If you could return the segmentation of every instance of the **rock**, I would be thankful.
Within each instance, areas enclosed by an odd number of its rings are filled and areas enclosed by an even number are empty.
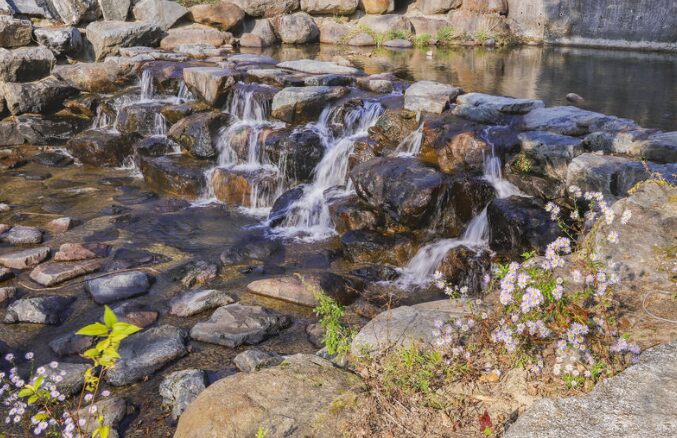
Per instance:
[[[547,132],[537,131],[521,133],[518,137],[521,143],[521,149],[525,156],[529,161],[530,173],[551,178],[558,181],[565,181],[567,177],[567,169],[572,160],[577,156],[583,153],[582,139]]]
[[[475,249],[464,246],[457,246],[449,250],[441,262],[437,270],[443,274],[448,283],[460,288],[467,287],[468,294],[472,296],[479,296],[484,288],[484,276],[490,273],[491,265],[491,255],[490,251],[475,248]]]
[[[248,32],[243,34],[240,39],[240,47],[248,47],[263,48],[272,46],[278,43],[278,38],[270,21],[264,18],[265,19],[260,19],[254,20],[253,27],[247,28]]]
[[[437,164],[443,172],[450,173],[460,170],[475,169],[482,169],[485,155],[491,154],[491,148],[481,137],[473,132],[465,131],[452,136],[447,142],[444,136],[433,146]]]
[[[448,27],[452,27],[457,35],[469,35],[474,36],[491,29],[491,33],[493,37],[508,35],[510,34],[510,27],[505,17],[498,14],[492,14],[484,13],[472,10],[467,10],[464,3],[463,8],[456,10],[452,10],[447,14]]]
[[[110,250],[109,246],[105,244],[95,243],[65,243],[60,246],[59,251],[55,254],[54,259],[56,261],[74,261],[85,260],[95,258],[107,257]]]
[[[594,132],[586,136],[584,142],[586,147],[593,151],[602,151],[606,153],[629,155],[660,163],[672,163],[677,161],[677,131],[664,133],[662,132],[654,133],[650,130],[639,129],[635,130],[615,132],[608,132],[600,131]]]
[[[160,385],[159,390],[164,408],[170,410],[174,419],[178,419],[190,404],[206,387],[207,381],[205,372],[198,369],[186,369],[169,374],[165,377]]]
[[[545,398],[537,401],[529,408],[511,425],[506,434],[506,438],[557,437],[565,436],[575,438],[581,437],[598,438],[614,436],[632,437],[655,436],[674,436],[677,432],[677,426],[673,420],[677,414],[675,399],[677,391],[677,363],[674,359],[677,354],[677,342],[673,341],[645,351],[641,355],[638,363],[618,374],[599,383],[590,393],[579,396],[554,399]]]
[[[544,108],[544,104],[542,100],[528,99],[520,99],[509,97],[491,95],[479,93],[468,93],[459,95],[456,99],[456,103],[460,105],[465,105],[478,107],[486,107],[501,112],[509,114],[525,114],[535,109]]]
[[[192,316],[201,312],[234,303],[234,300],[224,291],[209,289],[211,290],[188,290],[172,298],[169,303],[169,313],[173,315],[184,317]]]
[[[652,135],[648,138],[648,143],[642,146],[640,154],[643,159],[659,163],[673,163],[677,162],[677,131],[673,131],[671,132],[659,133]]]
[[[324,345],[323,339],[325,335],[325,331],[323,327],[318,323],[313,324],[309,324],[306,328],[306,333],[308,337],[309,342],[316,348],[322,348]]]
[[[419,35],[426,34],[430,36],[430,44],[446,43],[437,39],[441,28],[449,28],[449,22],[445,19],[423,16],[410,16],[409,19],[414,29],[414,34]],[[443,2],[448,0],[439,0]]]
[[[127,413],[127,403],[124,398],[116,397],[102,399],[94,404],[95,408],[95,412],[90,412],[88,407],[83,408],[75,413],[76,418],[83,420],[85,425],[82,429],[82,433],[89,435],[94,434],[99,425],[98,418],[102,417],[101,425],[109,427],[110,438],[115,438],[119,436],[117,430],[119,423],[123,420]]]
[[[0,239],[12,245],[21,245],[38,244],[42,242],[42,232],[38,229],[34,227],[16,225],[0,236]]]
[[[265,149],[272,163],[279,163],[283,170],[285,177],[291,182],[305,182],[311,180],[315,168],[322,158],[325,152],[325,147],[322,139],[315,130],[298,128],[293,131],[289,135],[288,131],[283,131],[281,137],[278,141],[271,143],[266,142]]]
[[[235,4],[223,1],[211,4],[202,4],[191,7],[190,12],[194,22],[217,27],[223,30],[228,30],[236,26],[243,20],[245,15],[243,10]]]
[[[109,21],[117,21],[124,22],[127,18],[132,0],[97,0],[100,6],[104,20]],[[142,43],[137,45],[143,45]]]
[[[306,77],[304,80],[305,86],[348,86],[354,84],[354,78],[349,76],[342,75],[328,74],[318,75]]]
[[[276,227],[283,223],[289,214],[289,213],[293,211],[294,204],[300,199],[301,199],[304,193],[304,186],[300,185],[286,191],[275,200],[268,217],[268,224],[272,227]]]
[[[120,358],[112,369],[106,374],[106,379],[112,386],[124,386],[148,377],[161,368],[174,360],[186,355],[188,352],[185,345],[186,341],[186,335],[184,331],[170,325],[157,326],[132,335],[123,341],[119,350]]]
[[[315,118],[321,111],[328,102],[339,98],[347,94],[348,90],[342,87],[289,87],[282,90],[275,95],[272,104],[272,116],[280,120],[292,123],[298,123],[306,120]]]
[[[282,244],[277,240],[268,239],[264,236],[248,236],[237,242],[220,255],[220,260],[223,265],[227,266],[247,263],[253,260],[264,261],[269,258],[282,255],[284,248]]]
[[[368,14],[384,14],[393,12],[395,8],[395,0],[359,0],[360,5],[364,11]]]
[[[133,151],[132,144],[132,137],[126,134],[122,134],[108,130],[91,129],[83,132],[77,135],[67,142],[67,146],[71,154],[84,164],[105,167],[117,167],[121,166],[127,157],[131,155]]]
[[[164,0],[143,0],[134,4],[133,10],[133,14],[136,20],[155,24],[165,31],[169,29],[179,20],[189,12],[186,8],[174,1]]]
[[[62,296],[42,296],[38,297],[19,299],[10,304],[6,310],[4,323],[21,323],[50,324],[55,325],[60,323],[65,316],[65,311],[75,298]]]
[[[151,286],[150,277],[144,271],[131,271],[95,279],[87,281],[86,286],[87,291],[91,294],[95,302],[99,304],[107,304],[124,299],[129,298],[147,293]]]
[[[300,0],[300,7],[303,11],[313,15],[332,15],[336,16],[345,15],[351,15],[356,11],[358,4],[358,0]]]
[[[24,269],[33,268],[49,257],[50,253],[50,247],[42,247],[40,248],[33,248],[17,252],[4,254],[0,256],[0,264],[8,268],[17,269]]]
[[[447,13],[450,9],[455,9],[461,6],[463,0],[421,0],[417,2],[417,7],[423,14],[427,15],[442,14]]]
[[[84,384],[84,374],[88,368],[88,364],[72,363],[68,363],[60,362],[56,368],[52,368],[50,364],[45,364],[41,367],[45,369],[44,377],[48,381],[55,382],[56,390],[68,397],[72,396],[80,392]],[[56,376],[60,376],[61,378],[57,383],[54,379]]]
[[[411,23],[407,17],[399,14],[389,14],[385,15],[365,15],[357,21],[358,26],[365,27],[371,32],[374,32],[380,34],[387,34],[392,31],[401,31],[405,33],[412,33],[413,29]]]
[[[462,3],[462,7],[469,10],[487,13],[495,13],[504,15],[508,13],[508,0],[464,0]],[[457,3],[461,3],[460,1]]]
[[[7,109],[14,115],[26,113],[45,113],[62,107],[64,100],[77,94],[77,90],[68,84],[53,77],[48,77],[37,82],[21,83],[14,83],[12,82],[0,83],[0,94],[4,94]]]
[[[164,38],[160,41],[160,47],[165,50],[174,50],[183,45],[190,44],[204,44],[215,48],[220,47],[231,40],[232,36],[231,34],[210,27],[199,25],[182,27],[169,30]]]
[[[20,48],[9,50],[0,48],[0,81],[9,82],[26,82],[35,81],[43,78],[49,74],[56,63],[56,59],[51,51],[43,47],[18,47]]]
[[[392,40],[384,41],[383,46],[389,48],[409,48],[413,47],[413,43],[411,41],[404,39],[394,39]]]
[[[198,113],[187,117],[178,122],[171,127],[168,133],[169,137],[180,145],[182,149],[187,150],[194,158],[205,159],[216,157],[218,152],[217,145],[219,138],[221,128],[228,125],[231,120],[230,116],[220,111],[211,111],[213,112]]]
[[[256,193],[260,197],[267,195],[274,195],[277,173],[271,169],[260,168],[252,170],[246,169],[237,169],[233,170],[220,168],[216,168],[212,174],[210,182],[214,192],[214,196],[220,201],[226,204],[231,205],[249,207],[253,207],[256,202]],[[271,197],[270,201],[274,201]]]
[[[581,105],[585,104],[585,99],[581,96],[575,93],[568,93],[565,97],[567,101],[577,104]]]
[[[297,71],[304,73],[320,75],[324,74],[345,75],[352,75],[357,74],[361,71],[355,68],[339,65],[332,62],[312,60],[296,60],[292,61],[280,62],[276,67]]]
[[[195,67],[183,69],[183,74],[184,80],[190,91],[194,93],[199,98],[214,107],[219,107],[223,105],[230,89],[238,79],[239,75],[233,70],[214,67]]]
[[[101,268],[101,262],[97,260],[88,260],[90,261],[74,262],[52,263],[45,263],[34,268],[30,275],[30,279],[43,286],[50,287],[68,280],[97,271]]]
[[[97,0],[52,0],[51,5],[62,22],[67,25],[76,25],[82,21],[94,21],[100,18],[101,14]]]
[[[4,0],[0,4],[0,14],[5,15],[14,15],[14,14],[50,19],[56,18],[53,13],[46,4],[39,3],[34,0],[14,0],[10,1]]]
[[[293,276],[289,276],[258,280],[252,282],[247,285],[248,290],[253,293],[315,308],[318,304],[316,293],[323,293],[332,298],[342,305],[350,305],[357,297],[354,285],[348,280],[336,274],[326,272],[316,275],[304,276],[303,280]]]
[[[551,220],[549,215],[536,199],[515,196],[495,199],[490,203],[487,209],[487,214],[489,229],[489,242],[490,248],[498,253],[518,257],[524,252],[534,250],[538,253],[542,253],[549,244],[562,234],[561,230],[555,221]]]
[[[536,108],[526,114],[523,119],[522,123],[525,130],[533,130],[548,131],[565,135],[572,135],[574,136],[583,135],[595,130],[601,130],[618,131],[638,128],[634,121],[614,117],[581,109],[577,107],[569,106],[558,106],[560,107],[540,108]]]
[[[39,154],[33,157],[33,161],[42,165],[51,167],[60,168],[66,167],[72,165],[74,162],[74,160],[69,154],[58,151],[47,151]],[[54,220],[56,221],[65,219],[63,218]]]
[[[420,81],[411,85],[405,92],[405,99],[404,108],[413,111],[423,111],[435,113],[442,113],[448,106],[462,91],[461,89],[448,85],[430,81]]]
[[[415,113],[404,110],[398,110],[386,109],[373,126],[368,129],[370,138],[390,149],[391,148],[396,148],[411,132],[416,130],[418,126]]]
[[[58,78],[68,83],[79,90],[95,93],[111,93],[115,92],[122,86],[126,85],[131,82],[132,78],[128,67],[108,61],[101,63],[80,63],[72,65],[68,65],[58,66],[54,71],[54,75]]]
[[[184,286],[190,288],[190,287],[203,285],[215,279],[218,273],[218,266],[215,264],[207,262],[203,260],[199,260],[195,261],[191,261],[180,267],[177,270],[178,275],[174,275],[175,279],[179,279]]]
[[[12,48],[26,46],[30,44],[32,40],[32,23],[28,20],[12,18],[11,16],[4,15],[0,15],[0,48]]]
[[[89,24],[86,29],[87,38],[92,44],[95,54],[96,61],[102,61],[107,55],[114,55],[118,53],[119,48],[124,47],[144,46],[153,47],[158,45],[163,34],[162,30],[158,25],[141,22],[107,21],[100,21]],[[117,2],[126,3],[129,7],[130,0],[98,0],[109,4],[113,4]],[[115,20],[112,18],[106,18],[106,20]],[[126,19],[126,12],[125,16],[119,20]],[[106,10],[102,3],[102,10]]]
[[[14,299],[16,295],[17,289],[14,287],[0,287],[0,304],[2,304]]]
[[[76,225],[76,221],[69,217],[64,217],[56,219],[49,222],[46,227],[49,231],[55,234],[60,234],[64,233],[72,228]]]
[[[377,215],[368,209],[364,204],[360,202],[357,196],[351,196],[349,197],[342,197],[335,201],[330,203],[329,209],[332,220],[338,233],[342,233],[353,230],[372,229],[376,229],[379,222]]]
[[[243,372],[250,372],[257,371],[261,369],[276,366],[283,362],[284,358],[281,356],[275,353],[266,352],[258,350],[246,350],[235,357],[233,361],[238,369]]]
[[[121,107],[118,111],[117,117],[115,121],[115,126],[116,130],[124,134],[138,134],[144,136],[157,134],[162,129],[158,129],[157,116],[164,104],[161,102],[150,101],[152,102],[144,102],[134,103]]]
[[[0,282],[6,281],[14,277],[14,274],[12,270],[8,268],[2,267],[0,267]]]
[[[380,313],[363,327],[353,339],[351,349],[354,355],[360,356],[382,352],[394,347],[408,347],[417,343],[424,348],[433,348],[435,324],[436,320],[446,321],[464,316],[467,312],[466,307],[461,302],[448,299],[426,303],[426,306],[402,306]]]
[[[82,38],[79,30],[74,27],[63,27],[59,28],[36,28],[34,32],[38,44],[47,48],[56,56],[67,55],[75,55],[82,47]]]
[[[401,266],[407,263],[414,255],[417,248],[413,239],[407,235],[397,234],[387,236],[375,231],[361,230],[355,230],[344,233],[341,237],[341,244],[344,255],[347,259],[355,263],[383,263]]]
[[[304,12],[300,12],[289,15],[284,15],[277,18],[274,26],[282,42],[288,44],[305,44],[318,42],[320,33],[318,28],[311,16]]]
[[[320,38],[320,43],[333,44],[340,44],[345,42],[352,28],[350,25],[342,23],[338,23],[332,20],[327,20],[319,24]]]
[[[49,347],[60,357],[82,353],[93,346],[95,341],[93,337],[85,336],[81,336],[73,334],[68,334],[57,338],[50,342],[49,343]]]
[[[184,156],[173,156],[145,157],[141,156],[138,160],[139,166],[144,178],[145,183],[153,190],[183,199],[193,200],[199,198],[202,194],[206,187],[205,171],[211,167],[209,163],[188,158]]]
[[[290,324],[289,318],[258,306],[246,306],[239,304],[232,304],[218,308],[208,321],[197,323],[190,332],[192,338],[199,341],[221,345],[232,348],[245,344],[257,344],[270,337],[276,335]]]
[[[232,438],[244,436],[255,436],[258,430],[267,430],[271,437],[290,435],[327,437],[337,435],[342,428],[337,425],[336,415],[332,413],[336,406],[340,406],[356,397],[355,391],[361,384],[356,376],[333,366],[331,362],[313,355],[297,354],[286,359],[282,366],[267,368],[254,373],[237,373],[214,383],[199,395],[182,415],[175,434],[175,438]]]
[[[112,308],[116,316],[117,314],[119,320],[142,328],[148,327],[155,323],[159,315],[158,311],[151,310],[143,305],[137,305],[130,302],[125,302]]]
[[[650,172],[638,161],[633,161],[623,157],[605,156],[587,153],[578,156],[571,161],[566,174],[566,186],[578,185],[584,191],[600,192],[607,197],[616,197],[625,196],[634,185],[650,177]]]
[[[299,9],[299,0],[278,0],[271,2],[268,0],[236,0],[232,2],[242,8],[246,14],[252,17],[274,17],[285,14],[291,13]]]

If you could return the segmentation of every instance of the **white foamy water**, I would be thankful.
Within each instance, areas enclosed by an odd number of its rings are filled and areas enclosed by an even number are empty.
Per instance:
[[[421,123],[418,128],[407,136],[402,141],[397,147],[395,151],[398,156],[412,156],[414,157],[419,155],[423,138],[423,123]]]

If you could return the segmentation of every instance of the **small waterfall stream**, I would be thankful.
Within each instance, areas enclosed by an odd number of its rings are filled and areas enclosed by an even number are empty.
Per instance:
[[[416,157],[420,152],[421,146],[423,138],[423,123],[421,123],[417,129],[405,137],[400,144],[396,147],[395,153],[399,156],[409,156]]]

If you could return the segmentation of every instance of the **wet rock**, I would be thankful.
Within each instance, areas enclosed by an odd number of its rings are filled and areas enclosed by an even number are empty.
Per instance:
[[[141,380],[145,377],[149,376],[167,364],[187,354],[186,343],[186,335],[184,331],[170,325],[163,325],[140,332],[133,335],[123,341],[119,350],[120,358],[114,367],[106,374],[106,379],[112,386],[123,386]]]
[[[50,287],[68,280],[97,271],[101,268],[102,264],[99,260],[88,260],[90,261],[74,262],[45,263],[34,268],[30,275],[30,279],[43,286]]]
[[[253,27],[247,27],[248,32],[243,34],[240,39],[240,47],[246,47],[263,48],[272,46],[278,43],[278,38],[270,21],[264,18],[265,19],[260,19],[254,20]]]
[[[232,348],[245,344],[257,344],[270,337],[276,335],[290,324],[290,319],[286,316],[278,314],[270,310],[257,306],[246,306],[239,304],[231,304],[217,309],[212,315],[208,321],[197,323],[190,332],[192,338],[199,341],[221,345]]]
[[[494,187],[486,179],[479,177],[460,176],[450,178],[446,191],[439,199],[435,215],[429,219],[437,230],[444,230],[450,235],[455,236],[459,235],[468,223],[482,212],[496,194]]]
[[[277,240],[273,240],[263,237],[249,236],[236,243],[221,254],[220,259],[224,266],[246,263],[252,260],[264,260],[283,253],[284,249],[283,245]]]
[[[205,172],[209,166],[206,162],[191,159],[186,157],[178,156],[144,157],[142,156],[138,160],[140,169],[143,174],[145,183],[153,190],[183,199],[193,200],[199,198],[202,194],[206,186]]]
[[[304,186],[297,186],[285,192],[276,199],[272,207],[268,217],[268,222],[271,227],[276,227],[283,223],[289,214],[292,212],[295,202],[299,200],[303,196],[304,190]]]
[[[350,271],[350,274],[370,282],[391,281],[397,279],[400,275],[399,271],[394,267],[386,265],[369,265]]]
[[[384,14],[393,12],[395,8],[395,0],[360,0],[360,4],[367,14]]]
[[[538,201],[532,198],[513,196],[508,198],[494,199],[487,208],[487,215],[489,227],[489,242],[491,249],[503,255],[518,257],[524,252],[534,250],[539,253],[543,252],[546,246],[560,236],[562,232],[555,221],[551,220],[549,215]]]
[[[56,296],[41,296],[39,297],[19,299],[10,304],[6,310],[4,323],[21,323],[50,324],[55,325],[60,323],[65,316],[65,311],[75,299],[74,297]]]
[[[266,142],[265,150],[272,163],[278,163],[284,170],[286,178],[290,181],[299,182],[305,182],[312,179],[313,171],[324,155],[325,149],[322,139],[316,131],[309,129],[296,129],[289,134],[287,131],[282,132],[278,140],[272,143]]]
[[[375,229],[379,223],[377,215],[371,211],[363,204],[359,200],[356,195],[348,197],[343,197],[329,204],[329,209],[332,220],[338,233],[342,233],[353,230],[371,229]]]
[[[284,358],[276,353],[266,352],[258,350],[246,350],[235,357],[233,361],[238,369],[243,372],[250,372],[257,371],[261,369],[276,366],[283,362]]]
[[[42,242],[42,232],[38,229],[34,227],[16,225],[0,236],[0,239],[12,245],[21,245],[38,244]]]
[[[305,78],[304,83],[308,86],[348,86],[354,84],[354,78],[349,76],[329,74],[325,74],[323,75],[318,75],[312,76]]]
[[[173,279],[179,279],[184,286],[188,288],[195,286],[199,286],[208,283],[216,278],[218,273],[218,266],[215,264],[207,262],[203,260],[198,260],[196,261],[191,261],[178,268],[173,275]]]
[[[462,91],[462,89],[448,85],[430,81],[420,81],[411,85],[405,92],[405,109],[413,111],[423,111],[435,113],[442,113],[448,106]]]
[[[462,94],[456,98],[456,103],[460,105],[465,105],[479,107],[486,107],[503,113],[512,114],[525,114],[535,109],[544,108],[544,104],[542,100],[528,99],[521,99],[509,97],[491,95],[479,93]]]
[[[477,296],[481,293],[485,286],[484,281],[484,276],[490,273],[491,265],[491,253],[486,250],[469,248],[465,246],[457,246],[448,252],[440,264],[437,270],[443,274],[449,284],[452,284],[460,288],[467,287],[468,294],[472,296]]]
[[[53,368],[49,364],[45,364],[41,367],[45,369],[45,380],[54,382],[57,390],[58,391],[68,397],[72,396],[80,392],[84,384],[84,373],[88,368],[88,364],[70,363],[59,362],[57,368]],[[60,380],[56,381],[53,379],[57,376],[60,376]]]
[[[411,132],[416,130],[418,126],[415,113],[407,111],[402,111],[387,109],[378,119],[374,125],[369,128],[369,136],[378,143],[383,145],[388,148],[396,148]]]
[[[529,160],[529,172],[534,174],[551,178],[558,181],[562,181],[566,180],[568,166],[575,157],[583,153],[583,149],[582,140],[577,138],[539,131],[534,131],[520,134],[521,149],[526,159]]]
[[[234,303],[233,298],[223,291],[210,289],[211,290],[188,290],[172,298],[169,303],[169,313],[173,315],[185,317],[192,316],[201,312]]]
[[[132,146],[133,138],[129,135],[106,130],[92,129],[84,131],[68,141],[67,146],[72,155],[84,164],[106,167],[117,167],[121,166],[126,158],[132,154],[133,150]]]
[[[62,116],[58,114],[43,116],[36,114],[24,114],[14,117],[20,139],[16,144],[27,143],[37,145],[60,143],[72,138],[75,134],[85,128],[89,121],[85,119],[74,117]]]
[[[305,60],[298,60],[282,62],[277,65],[278,68],[282,68],[310,74],[321,75],[327,74],[340,75],[351,75],[358,74],[359,70],[355,68],[343,66],[332,62],[321,61],[304,59]]]
[[[215,48],[223,45],[231,41],[232,35],[229,33],[205,26],[199,25],[183,27],[168,30],[167,36],[160,41],[160,47],[165,50],[176,50],[180,45],[193,44],[201,44],[210,46]]]
[[[55,354],[61,357],[71,355],[80,354],[94,345],[95,340],[93,337],[85,336],[81,336],[73,334],[68,334],[57,338],[50,342],[49,346]]]
[[[412,238],[407,235],[401,234],[397,234],[388,236],[375,231],[359,230],[347,232],[341,236],[341,244],[345,257],[355,263],[383,263],[401,266],[411,259],[416,252],[417,246]]]
[[[50,253],[50,248],[46,247],[39,248],[33,248],[17,252],[4,254],[0,256],[0,264],[8,268],[17,269],[26,269],[34,267],[49,257]]]
[[[110,438],[114,438],[119,437],[117,429],[127,413],[127,403],[124,398],[116,397],[110,397],[112,398],[102,399],[94,404],[96,408],[95,412],[90,412],[88,407],[83,408],[76,412],[76,418],[83,420],[85,425],[82,429],[82,433],[89,435],[93,434],[99,426],[98,417],[102,417],[101,425],[109,427]]]
[[[172,416],[175,420],[179,418],[189,405],[201,392],[205,390],[207,383],[206,375],[203,370],[195,369],[186,369],[168,374],[163,380],[160,385],[159,390],[163,406],[166,410],[171,410]]]
[[[619,374],[600,383],[589,393],[581,396],[552,399],[546,398],[537,401],[511,425],[506,434],[507,438],[540,437],[557,437],[566,436],[574,438],[587,437],[599,438],[613,436],[674,436],[677,432],[677,427],[673,420],[676,414],[675,394],[677,390],[677,367],[674,358],[677,353],[677,342],[673,341],[645,351],[640,357],[639,362]]]
[[[172,27],[176,22],[188,13],[188,10],[177,2],[165,0],[143,0],[134,4],[133,10],[133,14],[136,20],[155,24],[165,31]]]
[[[472,169],[477,170],[482,169],[484,158],[487,154],[491,155],[491,148],[486,142],[473,132],[462,132],[455,135],[452,134],[451,138],[443,137],[435,145],[434,153],[436,157],[436,162],[442,171],[449,173],[454,173],[455,171]]]
[[[150,75],[151,87],[150,94],[155,95],[160,95],[167,94],[177,96],[182,85],[183,75],[184,68],[193,67],[192,63],[172,61],[168,60],[159,60],[145,63],[141,69],[141,78]],[[174,109],[184,113],[187,109],[189,113],[196,112],[197,107],[189,102],[182,104],[177,104],[165,103],[165,105],[161,110],[163,115],[168,118],[166,111]]]
[[[243,20],[245,15],[243,10],[235,4],[223,2],[197,5],[190,8],[191,15],[194,22],[217,27],[223,30],[228,30],[236,26]]]
[[[158,134],[159,128],[163,130],[163,126],[158,127],[157,115],[164,104],[161,102],[142,102],[123,106],[118,112],[115,124],[115,128],[123,134],[138,134],[144,136]]]
[[[184,69],[183,74],[184,80],[189,89],[199,98],[203,100],[213,107],[220,107],[224,103],[230,89],[239,78],[239,74],[235,70],[213,67],[195,67]]]
[[[49,231],[55,234],[60,234],[64,233],[69,230],[76,225],[76,221],[69,217],[64,217],[62,218],[54,219],[47,224],[46,227]]]
[[[305,44],[318,42],[320,32],[312,17],[306,13],[302,12],[298,12],[290,15],[277,16],[273,24],[282,42],[288,44]]]
[[[233,2],[242,8],[246,14],[252,17],[273,17],[284,14],[288,14],[299,9],[299,0],[279,0],[271,3],[269,0],[237,0]]]
[[[87,26],[86,31],[87,38],[92,44],[95,54],[96,61],[102,61],[107,55],[116,55],[120,47],[124,47],[143,46],[154,47],[158,45],[162,36],[162,29],[155,24],[140,22],[108,21],[100,21],[91,23]],[[100,0],[112,4],[114,0]],[[127,14],[125,12],[124,17],[118,19],[124,20]],[[105,16],[106,8],[102,7]],[[107,18],[107,20],[115,20],[112,18]]]
[[[262,168],[253,170],[241,169],[233,170],[220,168],[216,168],[212,174],[211,179],[211,184],[213,188],[215,197],[220,201],[226,204],[231,205],[249,207],[253,207],[253,201],[252,197],[256,192],[260,196],[274,193],[277,172]]]
[[[105,62],[101,63],[81,63],[69,65],[58,66],[54,71],[54,75],[60,79],[65,81],[80,90],[95,93],[111,93],[116,91],[121,87],[131,82],[132,76],[129,70],[126,66],[111,62]]]
[[[571,106],[558,106],[560,107],[541,108],[537,108],[531,111],[524,116],[522,123],[525,130],[531,130],[548,131],[565,135],[571,135],[575,136],[587,134],[589,132],[602,129],[607,130],[618,131],[626,129],[638,129],[637,125],[630,120],[618,118],[585,110]]]
[[[63,105],[64,100],[76,94],[77,90],[65,82],[52,77],[47,78],[34,82],[24,83],[8,82],[0,83],[0,94],[4,94],[7,108],[12,114],[16,115],[26,113],[43,113],[58,109]]]
[[[8,50],[0,48],[0,80],[7,82],[28,82],[40,79],[49,75],[56,62],[56,59],[51,51],[43,47],[21,47],[16,49]]]
[[[61,245],[58,252],[54,256],[54,261],[76,261],[96,258],[107,257],[111,248],[107,244],[93,243],[66,243]]]
[[[3,304],[15,298],[17,290],[15,287],[1,287],[0,290],[0,304]],[[1,269],[0,270],[1,271],[5,268]]]
[[[123,303],[114,307],[113,310],[118,317],[120,321],[124,322],[143,328],[149,327],[157,321],[159,314],[158,312],[150,309],[143,305],[139,305],[128,302],[123,302]]]
[[[120,21],[124,22],[127,18],[132,0],[97,0],[100,6],[104,20],[109,21]],[[143,44],[133,44],[136,45],[145,45]]]
[[[571,161],[566,174],[566,186],[577,185],[584,191],[590,191],[601,192],[607,197],[625,196],[635,184],[650,177],[649,171],[638,161],[634,161],[621,157],[605,156],[587,153],[578,156]]]
[[[33,161],[46,166],[59,168],[66,167],[70,165],[74,162],[73,158],[68,155],[58,151],[50,151],[46,152],[43,152],[33,157]]]
[[[83,45],[80,31],[75,27],[62,27],[58,28],[36,28],[34,32],[37,42],[51,51],[55,56],[68,55],[73,55],[80,51]]]
[[[314,118],[322,109],[328,101],[334,100],[346,95],[348,90],[342,87],[330,87],[320,86],[318,87],[292,87],[286,88],[276,94],[273,100],[272,107],[272,116],[283,121],[297,123]]]
[[[4,14],[0,16],[0,48],[10,48],[26,46],[30,44],[32,40],[32,25],[30,21],[11,17],[11,13],[9,16]]]
[[[149,276],[145,272],[139,271],[132,271],[90,280],[86,284],[86,289],[92,296],[95,302],[99,304],[107,304],[124,299],[129,298],[147,293],[150,288],[151,284]]]
[[[192,156],[202,159],[212,158],[217,156],[217,145],[219,138],[219,132],[222,127],[229,124],[231,117],[228,115],[219,111],[194,114],[183,119],[172,126],[168,132],[168,136],[179,144],[181,148],[190,152]]]
[[[343,305],[350,305],[357,297],[355,286],[349,279],[327,272],[321,274],[303,276],[303,280],[294,276],[289,276],[258,280],[252,282],[247,285],[248,290],[253,293],[315,308],[318,304],[316,293],[324,293]]]
[[[180,147],[175,142],[165,137],[159,136],[151,136],[143,139],[134,145],[134,149],[136,154],[149,157],[157,157],[170,154],[176,151]]]

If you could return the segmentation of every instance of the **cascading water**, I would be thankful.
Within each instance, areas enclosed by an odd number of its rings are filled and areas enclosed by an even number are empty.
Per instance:
[[[140,101],[149,101],[153,100],[154,96],[154,87],[152,73],[150,69],[147,69],[142,72],[142,76],[140,82]]]
[[[366,136],[368,128],[374,125],[385,109],[380,103],[366,101],[364,105],[346,112],[337,111],[338,107],[324,109],[317,123],[310,123],[307,127],[316,131],[321,137],[326,148],[326,152],[314,171],[314,180],[304,187],[302,196],[290,206],[285,220],[274,231],[278,236],[295,238],[305,241],[321,240],[335,234],[334,225],[329,214],[328,199],[345,196],[353,192],[348,176],[349,157],[357,140]],[[332,124],[342,126],[341,132],[335,135],[331,128]]]
[[[398,146],[395,151],[398,156],[417,156],[420,152],[422,142],[423,138],[423,124],[421,123],[418,128],[407,136],[402,141]]]

